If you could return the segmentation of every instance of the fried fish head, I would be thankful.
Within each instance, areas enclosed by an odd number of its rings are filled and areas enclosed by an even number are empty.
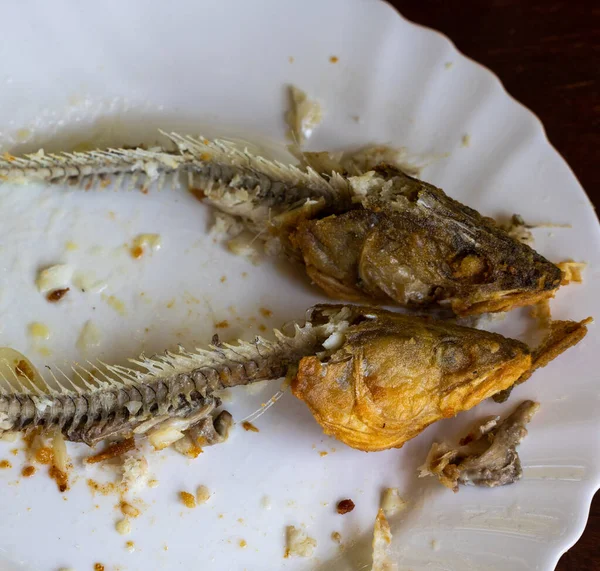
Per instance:
[[[354,301],[364,300],[393,302],[407,306],[428,306],[434,304],[449,306],[458,316],[503,311],[525,305],[530,305],[553,296],[561,281],[561,270],[529,247],[511,237],[492,220],[450,198],[441,190],[390,167],[382,167],[361,177],[350,177],[360,204],[355,210],[301,222],[291,240],[299,251],[311,279],[331,296]]]
[[[512,385],[532,365],[529,348],[521,342],[483,331],[432,320],[397,314],[369,307],[353,307],[339,348],[320,356],[305,357],[301,361],[292,385],[293,394],[305,402],[324,431],[350,446],[365,451],[374,451],[401,446],[432,423],[471,408],[483,400]]]

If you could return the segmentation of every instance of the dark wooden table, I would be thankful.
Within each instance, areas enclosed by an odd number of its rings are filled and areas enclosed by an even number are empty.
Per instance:
[[[553,0],[390,0],[407,19],[443,32],[454,42],[458,49],[495,72],[512,95],[540,117],[550,140],[571,166],[596,208],[600,206],[600,71],[600,0],[557,1]],[[600,571],[600,491],[593,501],[587,528],[578,543],[561,558],[556,571]]]

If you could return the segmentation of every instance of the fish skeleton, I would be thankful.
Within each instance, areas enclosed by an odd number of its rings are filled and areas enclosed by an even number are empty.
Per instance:
[[[169,175],[187,174],[189,187],[200,190],[206,202],[223,212],[239,218],[250,231],[278,246],[289,257],[302,263],[313,282],[334,299],[366,303],[396,304],[423,308],[440,305],[461,316],[502,311],[552,298],[561,283],[562,271],[527,245],[512,237],[493,220],[449,197],[439,188],[410,176],[395,167],[381,165],[360,175],[328,167],[326,172],[317,172],[307,163],[303,169],[262,158],[224,142],[164,133],[176,148],[169,150],[121,149],[52,155],[39,153],[20,158],[9,156],[0,161],[0,179],[17,182],[40,181],[58,182],[74,179],[114,176],[116,186],[127,175],[143,175],[161,182]]]
[[[223,436],[226,419],[218,415],[210,425],[212,411],[219,405],[218,390],[266,379],[291,377],[293,394],[305,402],[325,431],[350,446],[369,451],[401,446],[435,421],[453,416],[508,388],[531,374],[533,368],[548,363],[541,355],[534,364],[531,350],[523,343],[493,333],[366,306],[322,304],[309,309],[304,324],[294,323],[289,335],[275,329],[273,342],[257,336],[252,342],[220,343],[216,338],[207,350],[168,352],[162,357],[132,359],[135,368],[100,364],[97,373],[74,364],[71,369],[78,379],[72,381],[63,371],[50,369],[54,385],[27,372],[27,366],[11,369],[13,379],[1,373],[4,383],[0,388],[0,431],[60,430],[67,440],[82,441],[90,445],[108,437],[128,437],[133,433],[153,437],[159,432],[164,445],[189,435],[206,440],[207,433]],[[586,332],[585,321],[570,329],[560,348],[564,351],[569,345],[568,339],[579,340]]]

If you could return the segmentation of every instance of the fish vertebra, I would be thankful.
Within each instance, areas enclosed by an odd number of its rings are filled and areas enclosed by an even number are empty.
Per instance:
[[[222,389],[261,380],[284,377],[291,365],[297,364],[301,357],[314,353],[335,327],[335,319],[315,326],[309,321],[302,327],[295,325],[294,335],[286,336],[275,329],[275,342],[257,336],[253,342],[239,342],[236,346],[215,341],[207,350],[168,352],[163,356],[130,360],[141,369],[99,364],[91,372],[77,364],[72,365],[73,381],[59,369],[48,369],[55,383],[47,382],[33,372],[31,367],[20,364],[9,369],[11,376],[1,371],[0,376],[5,384],[0,384],[0,431],[22,431],[37,427],[60,429],[67,440],[82,441],[90,445],[110,436],[146,432],[160,428],[171,428],[181,433],[201,423],[221,402],[215,393]]]
[[[209,203],[221,211],[239,217],[249,229],[265,240],[279,240],[287,255],[302,262],[313,281],[333,298],[426,307],[437,304],[451,308],[458,315],[503,311],[551,298],[561,284],[562,271],[529,247],[510,236],[492,220],[450,198],[439,188],[411,177],[393,167],[382,165],[360,176],[335,171],[319,174],[308,165],[304,170],[255,156],[228,143],[164,133],[176,146],[176,150],[115,149],[58,155],[45,155],[41,152],[22,158],[9,157],[0,161],[0,178],[11,181],[43,180],[48,181],[105,175],[143,174],[161,180],[168,174],[187,173],[190,188],[197,188]]]
[[[236,345],[213,343],[208,350],[182,351],[148,359],[142,357],[131,361],[146,371],[104,364],[94,375],[76,365],[71,368],[79,380],[72,382],[60,371],[65,380],[59,381],[51,369],[56,388],[34,375],[25,360],[10,369],[13,379],[0,372],[7,386],[0,387],[0,431],[26,431],[37,427],[61,431],[66,439],[93,444],[109,436],[148,435],[154,447],[162,448],[187,435],[208,444],[224,436],[231,419],[225,412],[212,421],[210,414],[219,405],[218,390],[257,381],[296,375],[292,382],[294,395],[305,401],[324,430],[351,446],[367,451],[400,446],[433,422],[468,409],[529,376],[531,368],[542,366],[547,362],[541,354],[532,365],[531,351],[523,343],[484,331],[364,306],[318,305],[308,310],[304,325],[294,324],[294,334],[287,336],[276,329],[274,342],[256,336],[254,342],[240,342]],[[585,321],[564,332],[580,340],[586,332]],[[552,358],[558,355],[556,342],[552,344]]]

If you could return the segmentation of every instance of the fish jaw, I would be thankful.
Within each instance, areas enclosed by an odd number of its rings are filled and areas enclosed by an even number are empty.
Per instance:
[[[358,320],[347,329],[342,347],[325,357],[311,356],[302,359],[292,385],[294,395],[304,401],[326,433],[354,448],[366,451],[375,451],[401,446],[432,423],[471,408],[483,400],[512,385],[531,367],[531,353],[523,343],[496,334],[410,316],[399,315],[372,309],[363,311],[363,321]]]

